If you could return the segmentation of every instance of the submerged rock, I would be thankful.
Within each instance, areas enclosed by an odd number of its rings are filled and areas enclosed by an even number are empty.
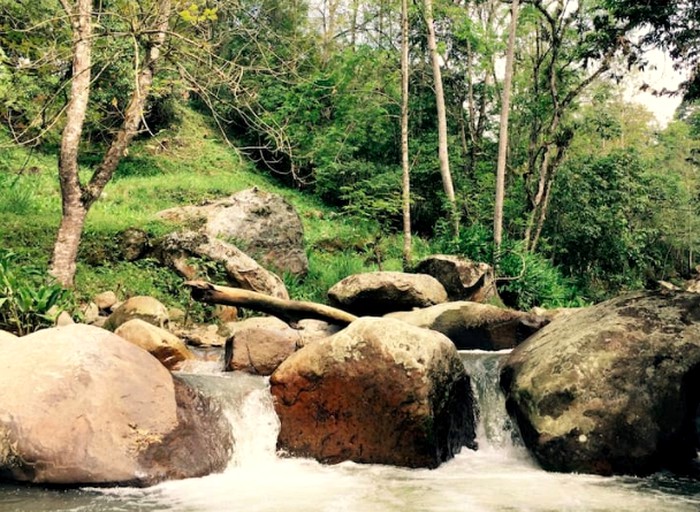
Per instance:
[[[291,455],[312,457],[324,462],[336,463],[348,460],[364,463],[392,464],[397,466],[434,468],[460,451],[462,446],[475,447],[475,409],[469,378],[453,344],[441,334],[393,320],[367,317],[358,319],[345,329],[330,337],[305,346],[282,363],[271,377],[271,391],[275,399],[275,408],[282,423],[277,446]]]
[[[114,334],[96,327],[76,324],[70,326],[43,330],[24,337],[20,343],[4,344],[0,356],[0,466],[0,478],[23,482],[68,486],[89,485],[150,485],[166,479],[196,477],[223,470],[229,461],[233,443],[229,425],[218,406],[183,383],[173,379],[169,371],[148,353]]]
[[[438,331],[450,338],[459,350],[475,349],[490,350],[501,350],[515,347],[549,322],[545,317],[468,301],[451,302],[413,311],[392,313],[386,316],[418,326]]]
[[[518,423],[525,444],[544,468],[551,471],[645,475],[666,468],[681,471],[691,470],[700,445],[696,424],[700,399],[700,296],[691,294],[641,293],[613,300],[559,317],[512,352],[502,371],[501,384],[506,394],[508,410]]]
[[[415,307],[425,307],[445,302],[448,298],[444,288],[434,277],[423,274],[413,274],[398,272],[384,272],[380,271],[357,274],[349,276],[337,283],[327,292],[331,305],[347,311],[356,315],[380,316],[389,312],[409,310]]]

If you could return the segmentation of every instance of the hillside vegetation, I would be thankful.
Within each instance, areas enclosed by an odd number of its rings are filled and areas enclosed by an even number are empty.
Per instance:
[[[644,50],[663,47],[679,65],[695,66],[697,40],[691,3],[671,2],[662,12],[621,1],[585,0],[568,10],[559,0],[521,2],[513,43],[509,45],[510,4],[493,0],[477,2],[370,0],[314,3],[247,0],[172,3],[155,0],[107,2],[0,2],[0,173],[1,257],[0,323],[43,314],[54,302],[83,301],[108,287],[123,295],[151,294],[168,303],[187,304],[179,278],[147,258],[129,264],[118,257],[119,233],[135,227],[155,238],[177,228],[156,219],[157,210],[224,197],[252,185],[283,195],[297,208],[305,224],[310,273],[304,280],[284,276],[293,298],[324,301],[327,288],[348,274],[371,269],[396,269],[429,253],[450,253],[497,265],[500,293],[506,305],[522,309],[597,302],[626,291],[655,286],[658,280],[681,282],[695,273],[700,245],[700,109],[697,102],[697,74],[690,73],[682,101],[668,126],[660,126],[645,109],[624,100],[629,75],[646,64]],[[496,70],[507,54],[513,60],[513,82],[504,81]],[[403,232],[411,230],[415,243],[403,247]],[[49,272],[72,293],[45,281]],[[640,26],[650,30],[642,40],[635,39]],[[506,89],[513,103],[506,109]]]

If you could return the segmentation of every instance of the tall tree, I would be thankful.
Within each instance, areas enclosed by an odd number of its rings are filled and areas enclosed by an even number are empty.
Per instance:
[[[138,129],[142,119],[146,100],[152,85],[156,66],[167,34],[172,7],[170,0],[159,0],[151,5],[151,10],[142,10],[142,32],[134,35],[137,44],[143,44],[144,56],[137,51],[134,57],[135,75],[133,90],[120,127],[87,184],[81,182],[78,163],[79,147],[90,94],[93,36],[93,0],[61,0],[61,4],[72,25],[73,35],[71,96],[66,111],[66,123],[62,134],[58,170],[62,201],[62,216],[53,252],[51,273],[64,287],[72,286],[76,268],[77,253],[88,211],[101,194]]]
[[[505,74],[502,92],[502,100],[500,121],[498,154],[496,178],[496,185],[494,215],[494,267],[498,265],[502,240],[503,210],[505,191],[505,176],[508,142],[508,127],[513,71],[513,65],[515,50],[515,41],[519,3],[519,0],[513,0],[511,7],[511,17],[505,66]]]
[[[424,0],[424,17],[427,29],[427,40],[432,64],[438,124],[438,149],[440,169],[444,192],[448,200],[454,235],[457,236],[459,232],[459,213],[457,208],[449,161],[446,111],[441,68],[441,58],[438,52],[434,25],[433,4],[432,0]]]
[[[594,0],[582,0],[573,6],[566,0],[526,0],[532,7],[533,24],[528,54],[531,75],[530,86],[524,91],[528,96],[527,114],[524,119],[529,132],[528,139],[526,173],[528,199],[530,203],[524,236],[525,250],[535,252],[547,214],[552,186],[557,169],[564,159],[574,133],[565,123],[566,115],[574,109],[577,101],[591,84],[610,73],[615,57],[630,51],[629,39],[630,23],[617,23],[602,12],[600,3]]]
[[[409,140],[408,136],[409,126],[409,23],[408,0],[402,0],[401,19],[402,32],[401,53],[401,147],[402,173],[402,195],[403,229],[404,238],[403,245],[403,254],[404,266],[409,266],[412,260],[412,248],[410,202],[410,177],[409,154]]]

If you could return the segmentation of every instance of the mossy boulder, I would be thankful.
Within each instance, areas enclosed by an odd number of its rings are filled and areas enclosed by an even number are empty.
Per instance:
[[[700,399],[700,296],[692,294],[638,293],[616,299],[560,317],[512,351],[502,370],[501,385],[506,395],[507,407],[519,426],[524,442],[543,468],[554,471],[592,473],[605,475],[618,474],[646,475],[665,468],[681,471],[694,471],[699,443],[696,421]]]

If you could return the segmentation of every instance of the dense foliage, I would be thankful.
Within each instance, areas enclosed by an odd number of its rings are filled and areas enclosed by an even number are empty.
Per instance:
[[[696,2],[641,3],[606,0],[582,0],[573,4],[559,0],[523,1],[518,27],[504,214],[505,243],[499,266],[504,296],[512,306],[569,304],[602,299],[623,290],[651,285],[658,279],[682,280],[694,271],[700,238],[698,222],[700,122],[689,81],[688,98],[669,125],[661,128],[649,114],[621,99],[625,78],[642,62],[639,45],[656,45],[697,67]],[[175,5],[171,34],[145,112],[144,142],[161,130],[183,125],[183,104],[208,113],[221,133],[257,164],[258,169],[342,212],[339,218],[375,231],[371,245],[377,247],[401,231],[400,72],[400,7],[396,0],[329,0],[322,2],[255,0],[232,2],[178,0]],[[456,238],[444,227],[448,210],[438,170],[435,88],[428,52],[423,2],[410,4],[410,144],[412,229],[432,241],[432,250],[459,253],[474,259],[493,261],[492,230],[499,109],[509,5],[495,0],[471,1],[434,0],[435,28],[442,60],[451,168],[461,219],[461,232]],[[53,154],[60,136],[70,74],[71,29],[57,2],[0,0],[0,119],[15,143],[33,146],[38,153]],[[132,90],[140,17],[157,0],[101,2],[95,37],[92,90],[83,143],[87,152],[82,161],[86,169],[96,165],[90,154],[112,138]],[[4,196],[0,210],[28,212],[33,208],[31,189],[21,187],[27,165],[0,168]],[[123,161],[114,178],[157,176],[162,170],[153,154],[135,154]],[[319,297],[296,282],[289,283],[303,295]],[[638,28],[650,29],[640,42]]]

